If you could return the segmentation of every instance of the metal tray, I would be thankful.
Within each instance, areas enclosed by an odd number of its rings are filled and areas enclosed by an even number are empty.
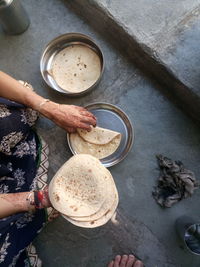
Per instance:
[[[95,42],[89,37],[83,34],[79,33],[68,33],[59,36],[51,41],[45,48],[40,60],[40,68],[41,74],[45,82],[53,89],[59,92],[67,95],[73,97],[78,97],[83,95],[94,89],[97,84],[99,83],[103,73],[104,69],[104,61],[103,54],[101,50]],[[80,45],[80,44],[88,47],[94,51],[98,56],[100,60],[101,66],[101,72],[99,77],[97,81],[91,86],[82,92],[74,93],[64,90],[57,84],[50,72],[51,67],[54,57],[62,50],[68,46],[75,45]]]
[[[134,133],[132,125],[128,117],[122,110],[115,106],[107,103],[95,103],[84,106],[97,117],[97,126],[120,132],[122,135],[122,137],[120,145],[116,151],[111,155],[105,158],[101,159],[102,164],[106,167],[110,167],[118,163],[124,159],[130,150],[132,146],[134,138]],[[70,149],[73,154],[78,154],[74,151],[70,142],[70,136],[68,133],[67,138],[67,139]]]

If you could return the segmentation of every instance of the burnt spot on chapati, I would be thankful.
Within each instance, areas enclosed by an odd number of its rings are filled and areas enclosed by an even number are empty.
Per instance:
[[[72,211],[76,211],[74,212],[78,211],[78,208],[76,206],[72,205],[69,207],[74,210]]]
[[[61,198],[57,195],[59,194],[55,194],[55,200],[58,202],[60,199]]]
[[[92,226],[95,222],[96,221],[91,221],[90,223]]]

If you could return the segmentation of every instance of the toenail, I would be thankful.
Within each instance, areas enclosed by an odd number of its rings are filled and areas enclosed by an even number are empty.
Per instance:
[[[128,258],[128,255],[123,255],[122,258],[124,259]]]
[[[120,254],[119,256],[118,254],[115,258],[115,260],[119,261],[121,258]]]
[[[128,256],[127,255],[123,255],[121,261],[121,263],[126,263],[128,259]]]

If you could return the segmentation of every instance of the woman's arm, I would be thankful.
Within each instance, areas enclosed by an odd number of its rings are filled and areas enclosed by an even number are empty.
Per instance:
[[[36,208],[46,208],[51,206],[48,195],[48,187],[47,187],[42,191],[37,191],[35,196],[34,197],[34,192],[24,192],[16,193],[0,194],[0,219],[17,213],[31,211],[35,211]],[[41,197],[42,195],[42,199],[38,198],[38,192]],[[36,204],[35,202],[37,202],[37,206]]]
[[[29,210],[34,209],[34,205],[32,208],[31,206],[27,200],[26,200],[28,196],[31,193],[27,192],[24,192],[20,193],[16,193],[0,194],[0,219],[11,215],[17,213],[21,212],[25,212]]]
[[[61,105],[54,102],[50,101],[45,102],[45,99],[30,89],[25,87],[16,80],[4,73],[0,71],[0,97],[6,98],[8,99],[22,104],[40,112],[43,115],[55,122],[59,126],[63,128],[68,131],[72,132],[76,130],[76,128],[81,128],[89,130],[91,125],[96,126],[96,119],[93,114],[92,114],[85,109],[81,107],[72,105]]]

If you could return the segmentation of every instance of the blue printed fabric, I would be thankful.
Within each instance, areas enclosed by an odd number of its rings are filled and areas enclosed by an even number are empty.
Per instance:
[[[36,133],[32,128],[38,116],[37,112],[20,104],[1,98],[0,99],[0,194],[7,193],[13,193],[24,192],[36,189],[36,174],[39,162],[40,146],[40,141]],[[39,210],[33,214],[27,212],[17,214],[1,219],[0,220],[0,267],[16,266],[18,267],[29,266],[28,260],[26,256],[25,249],[33,240],[44,225],[46,216],[44,210]]]

